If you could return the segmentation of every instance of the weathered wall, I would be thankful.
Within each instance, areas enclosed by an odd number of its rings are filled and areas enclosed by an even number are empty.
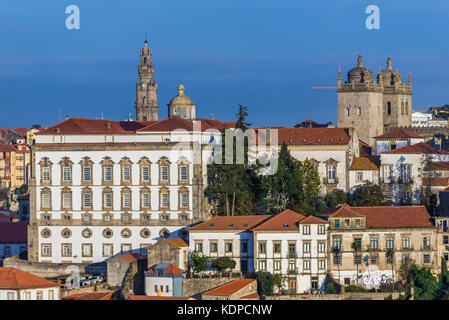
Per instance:
[[[186,297],[197,295],[231,281],[237,279],[235,278],[222,277],[224,278],[199,278],[183,279],[183,296]]]
[[[80,273],[89,273],[93,274],[100,273],[106,273],[106,263],[88,264],[74,264],[52,263],[46,263],[23,260],[15,258],[8,258],[4,260],[3,265],[5,267],[13,267],[21,270],[27,272],[31,273],[37,276],[47,278],[60,276],[69,274],[66,270],[68,266],[76,266],[80,269]]]
[[[267,296],[265,300],[383,300],[391,294],[394,300],[399,297],[399,293],[395,293],[383,292],[381,293],[369,292],[367,293],[355,293],[333,294],[326,294],[321,296],[307,295],[287,296],[289,295],[281,296]]]
[[[97,292],[110,291],[109,286],[105,283],[99,283],[99,284],[88,286],[81,287],[78,289],[71,289],[73,290],[65,289],[61,289],[61,299],[69,295],[77,293],[88,293]],[[95,287],[97,288],[95,292]]]

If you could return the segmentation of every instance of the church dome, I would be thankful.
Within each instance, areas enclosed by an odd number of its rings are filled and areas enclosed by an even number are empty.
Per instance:
[[[347,77],[348,75],[348,81],[350,84],[353,80],[356,83],[372,82],[373,76],[373,75],[372,71],[368,68],[364,67],[362,63],[362,58],[360,54],[358,57],[358,65],[350,70],[349,71]]]
[[[185,90],[183,85],[181,83],[178,87],[178,95],[171,100],[170,103],[171,106],[177,106],[192,105],[194,104],[192,100],[192,99],[185,95],[184,90]]]
[[[378,76],[378,80],[381,76],[382,78],[383,84],[388,86],[393,85],[400,85],[402,82],[402,76],[400,72],[392,68],[392,63],[391,58],[388,58],[387,63],[387,69],[383,70],[381,70]]]

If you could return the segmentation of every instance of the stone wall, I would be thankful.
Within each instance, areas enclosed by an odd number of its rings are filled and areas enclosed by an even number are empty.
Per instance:
[[[45,278],[51,278],[66,275],[69,273],[66,270],[68,266],[76,266],[79,268],[80,274],[86,273],[91,274],[97,274],[102,273],[106,274],[106,263],[86,264],[80,264],[46,263],[24,260],[12,257],[4,260],[2,265],[5,267],[11,267],[19,269],[23,271],[28,272],[37,276]]]
[[[88,293],[99,292],[110,291],[110,287],[105,283],[100,283],[98,284],[89,286],[85,286],[81,287],[78,289],[71,289],[73,290],[65,289],[61,289],[61,299],[69,295],[77,293]],[[96,286],[96,291],[95,289]]]
[[[195,278],[183,279],[183,297],[197,296],[206,291],[207,291],[234,280],[238,278],[222,277],[224,278]]]
[[[395,292],[396,293],[382,292],[377,293],[375,292],[368,292],[366,293],[354,293],[332,294],[325,294],[320,296],[318,295],[301,295],[291,296],[287,295],[283,296],[267,296],[265,300],[383,300],[391,294],[394,300],[399,297],[399,293]]]

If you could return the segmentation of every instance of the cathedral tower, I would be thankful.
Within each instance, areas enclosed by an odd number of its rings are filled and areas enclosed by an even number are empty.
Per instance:
[[[145,45],[140,51],[140,63],[138,67],[139,80],[136,85],[136,100],[135,104],[136,112],[136,120],[141,121],[158,120],[158,113],[157,90],[157,83],[153,79],[154,71],[154,67],[152,63],[152,52],[150,47],[149,49],[147,40],[145,40]]]
[[[383,134],[384,125],[383,108],[383,86],[374,81],[372,71],[363,65],[362,57],[359,54],[357,66],[351,69],[347,75],[347,81],[342,83],[340,67],[338,71],[337,87],[338,107],[338,127],[355,128],[359,139],[373,146],[375,137]]]

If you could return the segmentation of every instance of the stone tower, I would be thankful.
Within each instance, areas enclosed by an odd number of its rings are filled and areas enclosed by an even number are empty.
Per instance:
[[[381,70],[377,77],[378,83],[383,85],[384,123],[384,133],[393,129],[400,127],[407,127],[412,125],[412,99],[411,76],[409,72],[407,85],[402,82],[402,75],[396,70],[392,69],[392,62],[390,58],[387,59],[387,67],[385,70]]]
[[[140,51],[140,63],[138,67],[139,80],[136,85],[136,100],[135,104],[136,112],[136,120],[141,121],[158,120],[158,112],[157,89],[157,83],[153,79],[154,71],[154,67],[152,63],[152,52],[150,47],[149,49],[147,40],[145,40],[145,45]]]
[[[357,66],[348,71],[346,83],[342,83],[341,72],[340,67],[338,71],[337,87],[338,107],[338,127],[351,127],[355,129],[359,138],[371,146],[374,145],[374,137],[383,134],[384,123],[383,106],[383,85],[379,84],[374,81],[372,71],[363,65],[362,57],[359,54]]]
[[[192,99],[187,96],[184,92],[185,88],[181,83],[178,87],[178,95],[172,99],[168,105],[168,117],[174,116],[174,115],[178,116],[187,120],[196,120],[196,107]]]

